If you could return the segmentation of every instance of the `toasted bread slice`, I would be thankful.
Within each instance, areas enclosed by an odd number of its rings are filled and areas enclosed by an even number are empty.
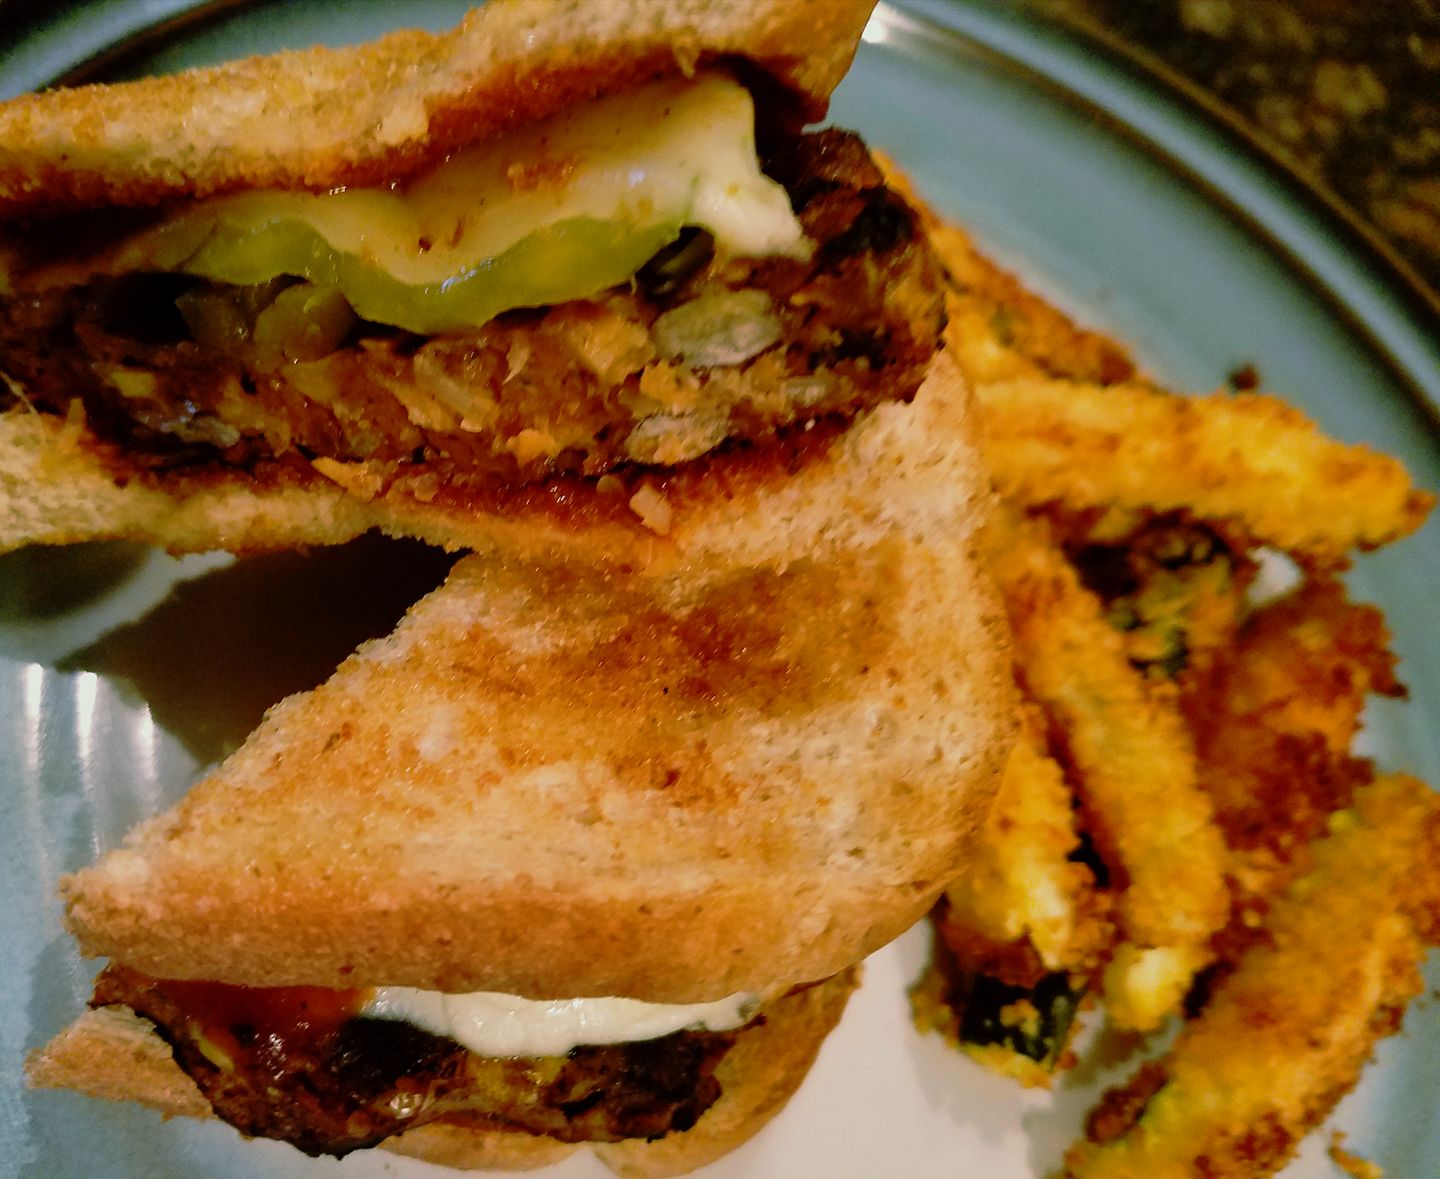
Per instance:
[[[388,526],[398,532],[410,531],[382,518],[382,507],[352,496],[321,477],[285,485],[260,486],[249,480],[227,480],[204,486],[171,490],[114,474],[105,461],[105,449],[64,420],[49,415],[16,411],[0,414],[0,553],[31,544],[70,544],[105,538],[152,543],[180,553],[223,549],[238,552],[312,544],[338,544],[374,527]]]
[[[84,947],[158,976],[257,984],[403,984],[450,991],[496,990],[541,997],[616,994],[658,1001],[699,1001],[742,990],[772,993],[837,972],[895,936],[921,915],[954,871],[994,789],[1014,717],[1000,610],[975,553],[991,495],[974,447],[967,391],[942,361],[913,406],[885,406],[817,450],[788,480],[672,481],[669,536],[623,551],[469,557],[385,639],[361,649],[322,688],[279,704],[248,743],[175,808],[138,828],[124,846],[63,883],[71,927]]]
[[[262,187],[325,190],[341,186],[393,182],[459,149],[582,102],[657,77],[690,72],[710,62],[742,59],[767,75],[794,101],[796,118],[810,122],[824,115],[830,92],[844,74],[874,0],[759,0],[741,5],[698,0],[630,0],[624,5],[574,0],[503,0],[483,5],[445,35],[404,30],[359,47],[292,52],[121,85],[46,92],[17,99],[0,108],[0,218],[101,206],[150,206],[178,197]]]
[[[855,983],[856,971],[847,971],[825,983],[784,996],[765,1007],[765,1018],[739,1036],[716,1070],[722,1094],[692,1129],[655,1140],[602,1144],[592,1147],[605,1163],[622,1176],[646,1179],[685,1173],[718,1158],[753,1136],[784,1106],[806,1076],[823,1041],[838,1022]],[[30,1083],[36,1087],[70,1089],[101,1099],[135,1101],[168,1116],[209,1118],[211,1108],[150,1025],[121,1006],[89,1010],[26,1062]],[[478,1120],[430,1123],[385,1142],[386,1149],[441,1165],[470,1170],[526,1170],[555,1163],[579,1148],[550,1138],[507,1129]]]

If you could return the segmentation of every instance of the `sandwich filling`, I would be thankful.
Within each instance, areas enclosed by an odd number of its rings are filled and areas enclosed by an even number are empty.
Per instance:
[[[456,994],[403,987],[377,987],[360,1010],[363,1017],[402,1020],[454,1040],[482,1056],[562,1055],[578,1046],[653,1039],[683,1029],[729,1030],[746,1024],[759,1006],[758,996],[739,993],[711,1002],[691,1004],[661,1004],[620,997],[536,1000],[495,992]]]
[[[360,188],[328,192],[248,191],[199,201],[168,214],[157,225],[124,238],[87,268],[113,274],[152,271],[180,272],[232,285],[255,286],[289,275],[338,292],[360,317],[423,335],[479,327],[503,311],[586,298],[627,280],[686,225],[702,226],[731,255],[809,257],[810,247],[781,187],[761,173],[754,149],[754,105],[746,89],[720,74],[691,79],[671,78],[592,103],[449,158],[405,188]]]
[[[91,1006],[124,1005],[152,1023],[220,1117],[247,1135],[282,1139],[311,1155],[343,1155],[430,1122],[445,1121],[526,1131],[572,1142],[653,1138],[690,1128],[721,1093],[714,1071],[744,1029],[762,1018],[753,1001],[738,996],[703,1011],[657,1005],[676,1026],[662,1033],[654,1021],[625,1042],[571,1043],[564,1035],[527,1052],[503,1051],[521,1044],[481,1044],[497,1051],[481,1052],[402,1017],[396,1006],[426,1006],[412,996],[310,987],[254,988],[215,983],[160,980],[112,963],[98,977]]]
[[[657,84],[450,160],[402,190],[234,194],[144,215],[121,231],[115,217],[35,223],[12,235],[0,307],[0,386],[41,412],[78,417],[144,475],[238,469],[272,482],[322,475],[367,498],[394,490],[427,501],[568,475],[596,477],[620,467],[683,464],[733,440],[759,441],[785,429],[914,395],[944,324],[940,271],[908,206],[889,190],[858,138],[838,131],[764,136],[757,160],[753,105],[745,89],[720,75]]]

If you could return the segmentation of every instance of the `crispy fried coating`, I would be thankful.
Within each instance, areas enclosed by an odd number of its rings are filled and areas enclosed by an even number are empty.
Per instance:
[[[936,215],[892,161],[878,159],[888,184],[911,198],[948,277],[946,346],[975,387],[986,424],[989,456],[999,489],[1026,510],[1062,504],[1067,511],[1108,517],[1123,530],[1142,524],[1152,513],[1183,509],[1215,526],[1227,522],[1253,541],[1275,545],[1314,565],[1342,565],[1353,548],[1372,549],[1416,530],[1434,503],[1434,496],[1414,488],[1400,462],[1361,446],[1349,446],[1323,436],[1303,414],[1266,395],[1183,397],[1156,387],[1139,372],[1125,347],[1075,323],[982,254],[963,230]]]
[[[1373,777],[1371,765],[1349,753],[1368,695],[1402,696],[1384,619],[1376,608],[1349,602],[1342,583],[1321,577],[1256,610],[1246,622],[1230,655],[1187,704],[1197,748],[1201,786],[1211,799],[1229,850],[1234,913],[1220,944],[1222,959],[1231,959],[1258,936],[1270,898],[1308,867],[1308,847],[1324,831],[1329,815],[1349,805],[1357,789]]]
[[[1134,948],[1106,984],[1122,1002],[1110,1012],[1120,1026],[1149,1027],[1179,1005],[1190,977],[1207,959],[1206,942],[1226,921],[1228,906],[1224,877],[1225,851],[1207,799],[1197,788],[1193,748],[1177,709],[1150,694],[1126,655],[1121,636],[1105,621],[1099,599],[1081,586],[1072,566],[1036,525],[1010,516],[997,525],[991,536],[992,559],[1014,630],[1018,678],[1046,714],[1073,776],[1087,827],[1119,890],[1118,919],[1125,938]]]
[[[997,985],[1022,988],[1043,1017],[1066,998],[1056,993],[1057,979],[1093,980],[1110,957],[1106,999],[1124,1022],[1147,1027],[1168,1015],[1211,951],[1201,944],[1160,948],[1120,944],[1111,914],[1115,894],[1098,889],[1076,829],[1073,797],[1062,767],[1049,755],[1034,707],[1010,765],[978,853],[934,913],[937,934],[954,962],[938,981],[926,976],[913,998],[921,1027],[939,1031],[980,1062],[1029,1086],[1049,1085],[1056,1070],[1074,1062],[1074,1054],[1048,1050],[1035,1059],[1036,1037],[976,1042],[965,1035],[983,1031],[973,1012]],[[1105,620],[1121,635],[1126,656],[1151,687],[1179,692],[1206,681],[1212,661],[1235,642],[1249,566],[1207,528],[1169,515],[1152,519],[1137,531],[1104,544],[1083,544],[1069,555],[1085,585],[1103,601]]]
[[[1022,728],[999,792],[966,873],[953,884],[932,913],[938,940],[930,968],[912,990],[912,1009],[920,1030],[936,1031],[979,1062],[1030,1087],[1048,1087],[1057,1071],[1075,1059],[1068,1050],[1079,1002],[1116,936],[1108,897],[1097,889],[1095,872],[1080,859],[1081,846],[1071,794],[1063,769],[1046,749],[1043,718],[1032,704],[1022,708]]]
[[[977,389],[996,483],[1016,515],[1042,521],[1095,601],[1082,609],[1057,552],[1022,554],[1013,518],[996,547],[1020,644],[1021,684],[1046,706],[1052,744],[1080,802],[1081,831],[1119,871],[1100,888],[1125,924],[1139,885],[1168,900],[1160,868],[1149,881],[1125,868],[1106,822],[1117,823],[1153,867],[1186,844],[1146,807],[1132,770],[1165,764],[1147,720],[1159,700],[1177,708],[1198,755],[1197,789],[1212,803],[1224,847],[1210,874],[1228,876],[1230,918],[1208,942],[1147,946],[1129,938],[1112,947],[1102,986],[1106,1012],[1116,1023],[1147,1026],[1169,1012],[1202,966],[1184,1007],[1202,1020],[1183,1033],[1175,1053],[1107,1096],[1070,1159],[1071,1175],[1190,1179],[1268,1175],[1355,1081],[1375,1039],[1398,1024],[1424,947],[1440,940],[1440,799],[1409,778],[1383,779],[1350,751],[1367,695],[1402,695],[1380,612],[1349,602],[1331,572],[1362,551],[1416,530],[1434,503],[1392,459],[1324,437],[1304,416],[1266,395],[1182,397],[1154,385],[1120,344],[1085,329],[1038,298],[917,200],[948,278],[946,345]],[[975,963],[1017,980],[1028,963],[1031,996],[1051,981],[1032,937],[996,944],[981,937],[1031,922],[1024,899],[1002,910],[1004,893],[984,873],[955,886],[935,917],[941,935],[933,963],[912,994],[918,1024],[948,1036],[974,1059],[1025,1084],[1043,1084],[1075,1057],[1029,1053],[1023,1000],[1005,1006],[976,983]],[[1301,565],[1302,588],[1253,612],[1246,598],[1264,545],[1290,553]],[[1006,852],[1018,864],[1041,851],[1038,829],[1016,822]],[[1076,754],[1076,733],[1087,733],[1108,756],[1086,764]],[[1093,801],[1109,788],[1133,809],[1107,817]],[[1116,692],[1121,654],[1146,688]],[[977,1025],[977,999],[1018,1030]],[[1053,1010],[1033,1003],[1043,1031],[1054,1028]],[[1091,609],[1114,633],[1102,641],[1092,622]],[[1048,666],[1055,679],[1043,693],[1037,669]],[[1336,829],[1316,861],[1313,840]]]
[[[939,931],[954,952],[972,966],[1004,959],[1003,947],[1026,941],[1041,967],[1049,971],[1090,971],[1113,933],[1091,868],[1074,858],[1080,844],[1070,792],[1061,766],[1050,756],[1044,745],[1043,720],[1030,708],[976,852],[966,873],[949,888]]]
[[[936,942],[928,968],[911,990],[912,1015],[919,1031],[936,1033],[977,1062],[1028,1087],[1049,1087],[1057,1072],[1077,1062],[1070,1044],[1087,987],[1085,978],[1062,971],[1041,972],[1029,983],[1008,982],[995,974],[976,971],[943,938]],[[1019,947],[1033,959],[1034,951],[1026,943]]]
[[[1107,621],[1124,635],[1128,657],[1151,685],[1173,684],[1186,693],[1207,680],[1215,662],[1233,647],[1246,606],[1245,589],[1253,578],[1254,563],[1204,523],[1191,521],[1181,512],[1151,518],[1124,536],[1101,539],[1089,535],[1065,547],[1084,584],[1104,601]]]
[[[1396,775],[1381,777],[1357,794],[1354,807],[1331,818],[1328,837],[1315,847],[1312,869],[1288,889],[1269,917],[1266,942],[1249,952],[1163,1059],[1108,1096],[1089,1124],[1088,1139],[1071,1149],[1065,1166],[1069,1179],[1253,1179],[1276,1172],[1292,1157],[1299,1139],[1318,1124],[1356,1081],[1377,1040],[1398,1030],[1405,1005],[1422,987],[1418,965],[1436,937],[1440,903],[1440,797],[1414,778]]]
[[[1276,733],[1317,733],[1330,753],[1347,753],[1359,729],[1361,708],[1370,693],[1401,699],[1406,692],[1395,674],[1396,658],[1389,649],[1389,630],[1377,608],[1349,601],[1343,584],[1331,577],[1306,581],[1292,593],[1261,606],[1246,620],[1233,653],[1197,703],[1192,721],[1198,739],[1213,747],[1224,741],[1219,733],[1234,716],[1248,716]],[[1236,796],[1249,792],[1237,788]]]
[[[1026,508],[1061,502],[1074,512],[1112,507],[1166,511],[1183,508],[1204,519],[1230,522],[1256,542],[1272,545],[1313,566],[1342,565],[1354,549],[1371,549],[1410,533],[1422,523],[1435,498],[1415,488],[1400,462],[1363,446],[1349,446],[1324,436],[1301,412],[1265,395],[1183,397],[1132,384],[1104,388],[1070,381],[1026,380],[977,386],[990,462],[999,490],[1017,504]]]
[[[1334,1131],[1327,1149],[1327,1155],[1340,1170],[1354,1179],[1384,1179],[1383,1169],[1377,1164],[1363,1158],[1344,1148],[1345,1133],[1338,1131]]]

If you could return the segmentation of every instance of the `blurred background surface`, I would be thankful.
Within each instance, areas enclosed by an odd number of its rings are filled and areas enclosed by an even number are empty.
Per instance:
[[[1100,39],[1185,88],[1252,137],[1271,154],[1347,207],[1440,311],[1440,21],[1440,0],[1011,0],[1028,5],[1039,19],[1053,20]]]

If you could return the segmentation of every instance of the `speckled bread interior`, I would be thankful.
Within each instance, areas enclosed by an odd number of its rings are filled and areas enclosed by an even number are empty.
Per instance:
[[[690,510],[679,495],[671,536],[616,560],[599,553],[469,557],[386,638],[361,648],[322,688],[283,701],[242,748],[170,811],[139,826],[122,847],[62,883],[71,927],[84,949],[160,975],[258,984],[403,984],[453,991],[491,989],[542,997],[617,994],[658,1001],[696,1001],[740,990],[772,993],[837,972],[894,937],[921,915],[963,859],[967,839],[989,804],[1012,724],[1010,674],[998,603],[975,550],[991,495],[975,449],[967,391],[951,366],[940,362],[913,405],[883,406],[786,480],[733,485]]]

